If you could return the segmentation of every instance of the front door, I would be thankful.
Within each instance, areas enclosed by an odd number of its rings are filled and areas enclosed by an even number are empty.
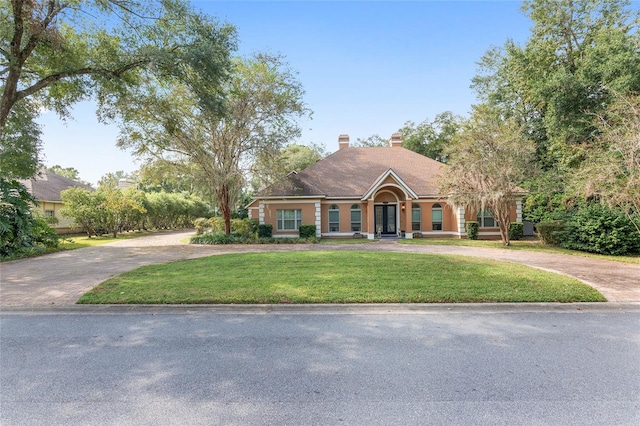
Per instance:
[[[396,225],[396,205],[375,205],[375,230],[376,234],[381,233],[382,235],[397,234]]]

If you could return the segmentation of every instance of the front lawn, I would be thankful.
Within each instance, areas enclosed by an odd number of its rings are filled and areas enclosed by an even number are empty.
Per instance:
[[[552,302],[605,301],[604,297],[594,289],[574,279],[516,264],[455,256],[374,252],[293,252],[228,254],[193,260],[142,267],[113,278],[99,285],[83,296],[77,303],[138,304],[259,303],[426,303],[449,302]]]
[[[126,232],[118,233],[117,238],[113,238],[111,234],[106,234],[99,236],[93,236],[90,238],[86,235],[81,235],[63,236],[64,240],[60,243],[60,249],[69,250],[100,245],[112,242],[152,235],[156,231],[132,231],[130,232]]]
[[[545,244],[539,240],[521,240],[511,241],[511,246],[504,246],[500,240],[476,240],[449,238],[417,238],[415,239],[406,239],[398,240],[401,244],[432,245],[467,246],[473,247],[494,248],[513,250],[523,250],[563,254],[615,261],[626,263],[640,264],[640,256],[631,256],[633,255],[621,256],[604,255],[566,249]]]

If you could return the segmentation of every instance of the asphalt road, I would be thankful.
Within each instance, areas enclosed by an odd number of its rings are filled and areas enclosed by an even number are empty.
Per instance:
[[[104,307],[99,310],[11,310],[0,313],[0,424],[8,425],[213,425],[217,424],[286,425],[472,425],[640,425],[640,305],[552,305],[548,308],[533,304],[526,307],[502,305],[399,307],[257,307],[248,309],[225,307],[159,308]]]

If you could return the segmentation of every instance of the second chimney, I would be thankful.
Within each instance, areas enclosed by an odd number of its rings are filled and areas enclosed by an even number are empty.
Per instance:
[[[390,146],[393,147],[402,147],[402,137],[400,133],[393,133],[390,140]]]
[[[345,134],[341,134],[339,137],[338,141],[339,143],[339,147],[340,151],[342,149],[349,148],[349,135]]]

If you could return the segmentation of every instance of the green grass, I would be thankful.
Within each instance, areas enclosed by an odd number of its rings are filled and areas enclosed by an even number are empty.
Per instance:
[[[149,235],[153,233],[148,231],[131,231],[133,232],[119,233],[116,239],[110,235],[94,236],[90,238],[85,235],[63,236],[65,239],[60,243],[60,248],[64,250],[69,250],[100,245],[112,242],[135,238]]]
[[[630,255],[624,256],[619,256],[603,255],[566,249],[545,244],[538,240],[527,240],[511,241],[511,246],[504,246],[500,240],[475,240],[447,238],[418,238],[416,239],[407,239],[399,240],[401,244],[432,245],[467,246],[472,247],[493,248],[509,250],[522,250],[572,255],[598,259],[616,261],[625,263],[640,264],[640,256],[634,256]]]
[[[106,281],[82,296],[78,303],[141,304],[254,303],[423,303],[446,302],[558,302],[605,301],[604,297],[594,289],[574,279],[516,264],[456,256],[369,252],[330,252],[295,252],[228,254],[193,260],[141,267]]]

